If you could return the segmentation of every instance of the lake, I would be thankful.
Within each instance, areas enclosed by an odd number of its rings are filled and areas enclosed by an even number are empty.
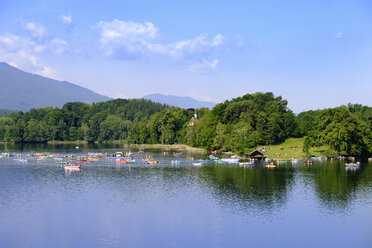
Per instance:
[[[279,247],[372,247],[372,163],[363,160],[359,169],[346,172],[343,160],[314,161],[313,165],[282,163],[275,168],[266,168],[258,163],[253,167],[205,162],[204,166],[195,167],[192,160],[185,158],[206,159],[206,155],[182,154],[176,157],[158,150],[147,150],[143,153],[134,155],[135,164],[117,164],[115,158],[102,158],[94,162],[84,163],[80,171],[67,171],[53,159],[38,161],[30,159],[26,162],[16,161],[12,158],[0,158],[0,247]],[[72,146],[8,146],[0,145],[0,152],[15,152],[21,158],[32,151],[82,155],[92,152],[114,152],[119,150],[119,146],[87,146],[77,152]],[[142,160],[148,154],[161,163],[147,166]],[[176,159],[180,164],[171,164]]]

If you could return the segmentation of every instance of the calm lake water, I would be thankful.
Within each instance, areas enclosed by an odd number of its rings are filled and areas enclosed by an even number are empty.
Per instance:
[[[372,247],[372,163],[362,162],[358,170],[346,172],[343,161],[319,161],[311,165],[284,163],[273,169],[266,168],[258,164],[253,167],[240,167],[236,165],[218,165],[211,162],[202,167],[194,167],[186,157],[192,156],[196,159],[206,158],[199,155],[182,154],[177,158],[171,155],[164,155],[159,151],[151,151],[154,159],[160,161],[160,165],[147,165],[141,161],[145,154],[135,155],[136,163],[132,165],[117,164],[113,158],[102,158],[98,161],[84,164],[80,172],[67,172],[53,160],[18,162],[11,158],[0,158],[0,247],[276,247]],[[0,152],[10,151],[24,155],[31,151],[66,154],[77,153],[71,146],[3,146]],[[78,151],[82,154],[101,151],[114,152],[119,147],[93,146]],[[171,160],[180,160],[180,165],[172,165]]]

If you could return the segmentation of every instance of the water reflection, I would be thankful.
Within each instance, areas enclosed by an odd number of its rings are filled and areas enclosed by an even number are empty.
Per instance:
[[[224,204],[233,204],[238,203],[240,208],[247,210],[271,211],[285,206],[289,192],[294,179],[293,167],[282,167],[274,169],[268,169],[262,166],[250,167],[238,167],[216,166],[207,166],[200,169],[200,175],[203,181],[212,188],[215,193]]]
[[[357,193],[370,190],[371,182],[371,177],[372,173],[371,166],[364,161],[359,168],[354,170],[349,170],[345,169],[345,161],[341,160],[337,160],[335,161],[324,161],[315,163],[311,165],[305,165],[300,167],[300,169],[303,174],[304,179],[310,181],[314,185],[315,191],[321,204],[330,210],[346,210],[352,201],[357,197]]]
[[[203,167],[192,167],[192,161],[186,159],[186,153],[176,158],[181,161],[176,167],[170,162],[174,157],[160,153],[152,153],[153,157],[161,162],[157,165],[147,165],[140,160],[146,154],[136,155],[137,164],[129,165],[116,164],[115,159],[103,158],[98,161],[84,164],[81,171],[66,173],[63,166],[56,165],[54,160],[32,161],[25,163],[17,163],[11,158],[0,158],[0,239],[0,247],[196,247],[233,247],[248,243],[255,247],[276,247],[278,243],[285,247],[322,247],[331,243],[334,247],[370,247],[369,227],[371,222],[369,215],[372,204],[372,165],[363,163],[358,170],[347,172],[342,162],[317,162],[312,165],[281,163],[275,169],[269,169],[261,165],[246,168],[232,165],[217,165],[210,163]],[[350,206],[349,216],[339,216],[337,211],[346,209]],[[291,238],[278,231],[284,228],[290,230]],[[338,235],[351,230],[359,230],[351,236]],[[22,149],[39,150],[34,147],[23,147]],[[324,209],[336,210],[323,213]],[[319,241],[314,244],[314,236]],[[270,239],[265,238],[270,233]]]

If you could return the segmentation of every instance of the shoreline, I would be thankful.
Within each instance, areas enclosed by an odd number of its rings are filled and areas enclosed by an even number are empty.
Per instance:
[[[209,152],[205,149],[201,148],[193,147],[183,144],[129,144],[124,141],[116,140],[112,141],[106,141],[101,144],[112,144],[123,145],[124,148],[131,149],[129,148],[138,149],[170,149],[186,151],[196,153],[207,153]],[[86,141],[80,140],[76,141],[49,141],[45,144],[52,145],[64,145],[64,144],[68,145],[72,144],[77,145],[86,145],[90,144]],[[0,144],[16,144],[13,142],[0,142]],[[94,142],[94,144],[99,144],[98,142]],[[25,144],[29,144],[27,143],[22,143]]]
[[[170,144],[172,145],[166,144],[126,144],[125,143],[124,148],[145,149],[172,149],[185,151],[195,153],[203,153],[207,154],[207,150],[206,149],[193,147],[183,144]]]
[[[61,144],[88,144],[88,142],[83,140],[79,140],[75,141],[49,141],[46,143],[52,145]]]

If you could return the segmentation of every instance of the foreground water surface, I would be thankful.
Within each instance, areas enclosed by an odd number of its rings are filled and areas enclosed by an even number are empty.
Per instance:
[[[171,154],[165,155],[160,151],[149,151],[161,164],[147,165],[141,161],[145,154],[135,155],[136,163],[131,165],[117,164],[113,158],[102,158],[95,162],[85,163],[79,172],[66,172],[63,167],[50,160],[21,163],[9,158],[0,158],[0,247],[338,247],[372,247],[372,163],[362,161],[360,168],[354,171],[345,171],[344,161],[318,161],[311,165],[284,163],[271,170],[257,163],[254,167],[240,167],[236,165],[221,165],[210,162],[201,167],[195,167],[186,157],[192,156],[196,159],[205,159],[200,155],[181,154],[177,159]],[[90,147],[76,151],[67,147],[2,147],[0,151],[6,150],[24,155],[32,150],[66,154],[105,151],[111,152],[118,151],[117,147]],[[172,165],[171,160],[179,160],[180,164]]]

